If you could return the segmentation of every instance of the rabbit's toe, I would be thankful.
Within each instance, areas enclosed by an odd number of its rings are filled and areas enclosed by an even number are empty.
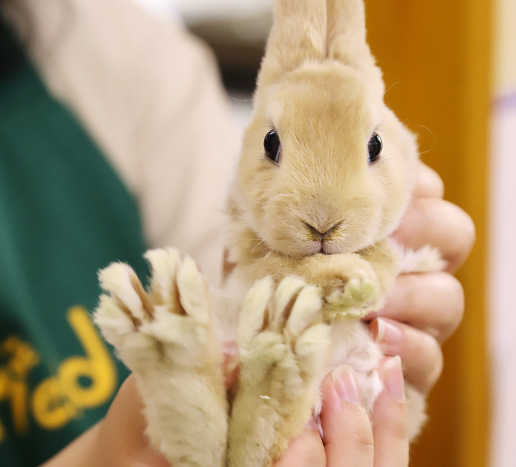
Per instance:
[[[134,371],[143,372],[161,362],[187,365],[202,361],[201,355],[205,352],[205,342],[210,342],[211,325],[208,287],[192,259],[188,257],[181,260],[175,249],[149,251],[146,255],[151,267],[152,275],[149,288],[145,290],[133,270],[127,265],[118,263],[111,265],[99,273],[101,285],[106,293],[101,296],[99,305],[94,316],[95,321],[108,341],[114,345],[121,359]]]

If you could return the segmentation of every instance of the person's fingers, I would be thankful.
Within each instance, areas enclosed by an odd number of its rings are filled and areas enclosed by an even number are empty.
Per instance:
[[[292,441],[281,459],[274,464],[274,467],[326,467],[326,456],[323,444],[315,420],[311,419],[300,434]]]
[[[429,333],[441,343],[454,333],[463,318],[464,310],[464,294],[462,286],[458,280],[450,274],[442,272],[415,274],[402,275],[398,277],[385,305],[380,311],[367,315],[367,320],[381,316],[405,323]]]
[[[403,467],[408,465],[409,452],[407,407],[405,401],[404,383],[400,357],[394,357],[384,361],[380,367],[384,388],[375,403],[373,413],[373,428],[375,448],[374,455],[374,467]]]
[[[420,162],[418,164],[417,182],[413,192],[413,198],[442,198],[444,194],[444,185],[439,175],[432,168]]]
[[[441,374],[443,366],[443,358],[440,346],[436,339],[429,334],[412,327],[393,320],[382,318],[375,318],[369,325],[369,329],[374,339],[380,346],[383,353],[388,356],[400,356],[403,362],[405,378],[419,391],[424,394],[428,393],[435,384]]]
[[[345,365],[341,365],[323,380],[322,387],[323,404],[321,418],[327,463],[327,467],[367,467],[372,466],[374,451],[372,428],[367,412],[361,403],[361,399],[358,388],[352,369]]]
[[[441,199],[425,198],[417,198],[412,200],[398,228],[393,236],[403,247],[416,250],[426,245],[437,247],[447,264],[446,271],[455,272],[463,263],[472,249],[475,239],[475,228],[470,216],[457,206]]]

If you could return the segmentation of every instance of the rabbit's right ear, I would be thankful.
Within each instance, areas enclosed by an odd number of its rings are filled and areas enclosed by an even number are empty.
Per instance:
[[[274,20],[267,44],[265,56],[261,67],[259,81],[260,86],[272,84],[280,77],[299,66],[308,58],[318,62],[326,57],[327,37],[327,9],[326,0],[274,0]]]
[[[327,56],[352,67],[361,73],[369,85],[371,90],[376,90],[379,98],[383,97],[384,91],[384,85],[380,69],[376,66],[374,57],[371,53],[366,37],[365,0],[326,0],[327,6]]]

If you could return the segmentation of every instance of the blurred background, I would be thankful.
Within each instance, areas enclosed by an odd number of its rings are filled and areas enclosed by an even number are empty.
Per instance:
[[[516,461],[516,285],[516,123],[516,0],[437,0],[426,2],[366,0],[369,44],[384,73],[387,103],[418,137],[423,161],[438,171],[445,183],[447,199],[465,209],[473,218],[477,228],[477,241],[471,256],[457,275],[465,288],[466,312],[460,330],[444,344],[445,369],[429,400],[429,422],[412,450],[412,465],[420,467],[515,467]],[[235,119],[243,130],[250,116],[252,92],[271,21],[272,0],[126,0],[141,3],[156,14],[180,17],[191,31],[208,43],[216,55]],[[45,22],[49,6],[45,3]]]
[[[458,275],[464,286],[466,297],[466,315],[459,331],[444,345],[445,367],[443,375],[430,397],[429,408],[430,421],[412,451],[412,466],[514,466],[516,457],[516,323],[513,283],[516,279],[516,185],[513,181],[516,171],[516,63],[516,2],[512,0],[402,2],[366,0],[369,41],[383,71],[387,89],[386,102],[418,136],[423,160],[438,171],[445,182],[447,199],[459,205],[473,217],[477,228],[477,243],[471,256]],[[250,98],[271,19],[271,0],[137,0],[160,14],[180,15],[192,31],[207,41],[216,53],[237,119],[243,127],[250,113]]]

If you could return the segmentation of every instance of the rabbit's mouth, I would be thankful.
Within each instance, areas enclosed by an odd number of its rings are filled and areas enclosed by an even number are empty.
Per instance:
[[[310,240],[301,244],[299,244],[298,249],[297,256],[310,256],[318,254],[329,255],[347,253],[353,253],[352,249],[346,248],[347,245],[343,242],[338,239],[321,239],[317,240]]]
[[[328,255],[339,254],[344,252],[342,246],[337,243],[337,242],[329,240],[322,240],[319,242],[314,242],[314,245],[310,245],[309,250],[310,251],[309,255],[319,254]]]
[[[287,256],[300,258],[320,254],[325,255],[348,254],[353,253],[370,244],[370,239],[359,238],[349,235],[344,234],[340,231],[335,233],[335,235],[325,238],[318,238],[308,237],[306,233],[297,232],[291,236],[287,236],[285,231],[281,231],[280,235],[273,235],[266,238],[261,237],[263,242],[271,250]]]
[[[370,224],[358,226],[349,222],[349,219],[342,217],[338,221],[320,222],[309,222],[298,217],[293,220],[285,219],[285,223],[271,223],[271,228],[260,231],[256,231],[258,236],[267,247],[271,250],[287,256],[300,258],[319,254],[328,255],[352,253],[372,243],[372,235],[375,231],[375,226]]]
[[[334,243],[330,240],[322,240],[320,243],[320,248],[318,253],[322,254],[327,255],[337,254],[341,252],[339,248],[336,248]]]
[[[302,197],[300,203],[298,194],[283,193],[271,198],[263,211],[258,212],[256,220],[251,218],[253,222],[250,226],[265,245],[271,250],[286,256],[301,258],[318,254],[328,255],[353,253],[371,244],[378,232],[378,211],[377,206],[365,203],[360,197],[337,202],[335,196],[322,194]]]

